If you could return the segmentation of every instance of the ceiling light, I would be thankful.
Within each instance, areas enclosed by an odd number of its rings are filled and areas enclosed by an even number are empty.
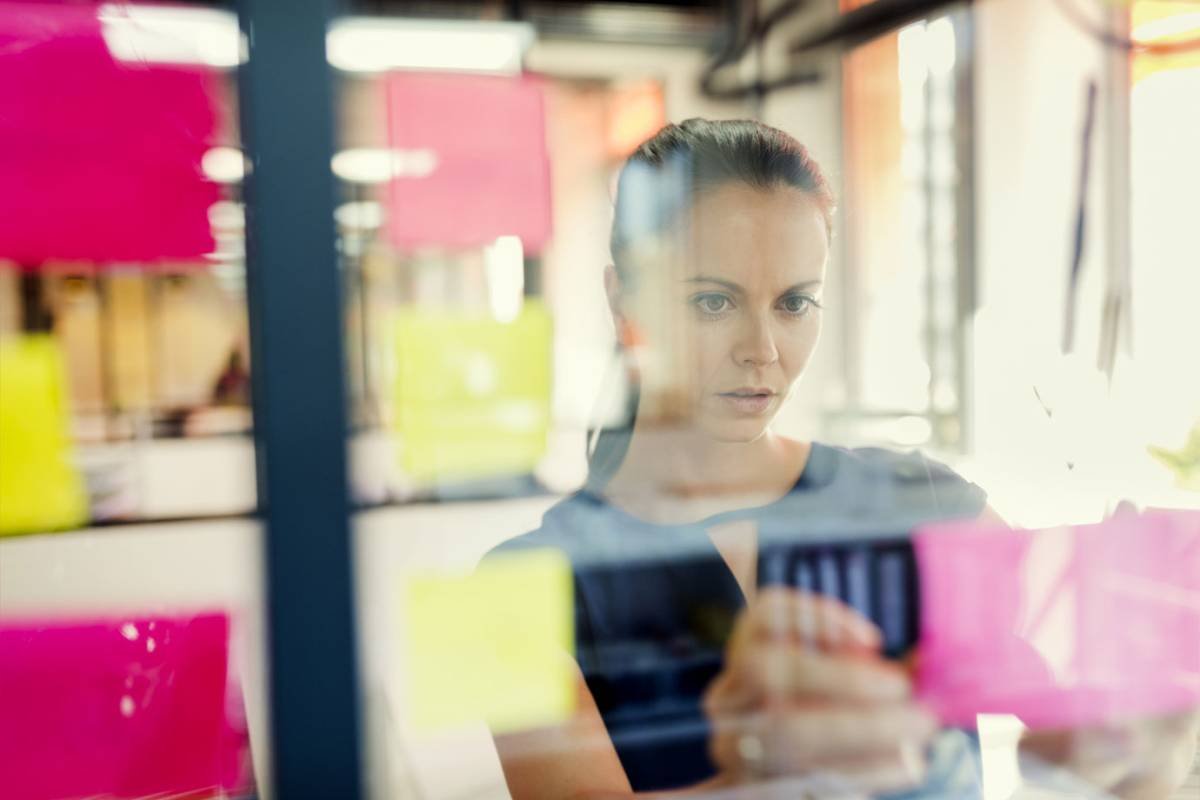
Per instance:
[[[181,64],[199,64],[220,68],[232,68],[246,61],[246,43],[234,14],[216,9],[134,5],[127,3],[101,4],[98,14],[106,44],[115,59],[125,61]]]
[[[333,156],[332,169],[339,178],[352,183],[373,184],[384,183],[395,178],[420,178],[428,176],[436,169],[438,161],[435,151],[425,148],[403,150],[382,148],[355,148],[340,151]]]
[[[360,231],[377,229],[383,224],[383,208],[378,202],[368,201],[343,203],[335,209],[335,219],[339,226],[347,230],[356,230]]]
[[[245,215],[244,206],[240,203],[225,200],[215,203],[209,207],[208,214],[210,225],[213,229],[221,232],[238,231],[243,231],[245,227]]]
[[[370,184],[387,182],[392,176],[392,156],[390,150],[382,148],[357,148],[340,151],[333,156],[331,164],[333,172],[340,178],[349,182]]]
[[[246,170],[245,159],[240,149],[226,146],[219,146],[208,149],[202,157],[201,166],[204,173],[213,182],[228,184],[237,183],[243,180]]]
[[[340,20],[332,25],[327,36],[327,56],[332,65],[343,71],[376,73],[394,70],[442,70],[515,74],[521,71],[523,55],[534,39],[534,28],[527,23],[458,21],[402,20],[358,17]]]

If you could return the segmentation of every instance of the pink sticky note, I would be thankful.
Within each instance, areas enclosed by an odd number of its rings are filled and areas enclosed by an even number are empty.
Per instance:
[[[222,613],[190,617],[129,618],[96,622],[0,622],[0,786],[9,800],[45,800],[99,796],[121,798],[191,794],[246,794],[251,790],[248,740],[239,694],[228,678],[229,620]]]
[[[944,523],[920,529],[915,538],[921,585],[921,656],[918,682],[919,696],[949,724],[973,727],[978,714],[1014,714],[1033,729],[1077,727],[1200,707],[1200,512],[1155,512],[1119,516],[1099,524],[1030,531],[964,522]]]
[[[540,253],[551,234],[551,196],[549,163],[545,140],[545,116],[541,83],[536,78],[414,73],[397,73],[388,77],[386,86],[390,146],[400,152],[401,174],[390,183],[387,233],[392,243],[401,248],[425,247],[468,248],[489,244],[501,235],[519,236],[527,253]]]
[[[217,127],[215,77],[204,69],[115,61],[104,42],[96,6],[42,3],[6,3],[0,6],[0,108],[9,110],[0,116],[0,170],[5,190],[0,195],[0,257],[32,266],[53,258],[101,261],[146,261],[195,258],[214,250],[207,209],[220,198],[219,188],[203,176],[201,158],[214,143]]]

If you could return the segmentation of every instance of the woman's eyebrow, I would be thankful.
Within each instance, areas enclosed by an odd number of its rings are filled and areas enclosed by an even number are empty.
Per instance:
[[[713,283],[724,287],[734,292],[739,293],[745,291],[738,284],[722,279],[706,276],[694,276],[689,278],[684,279],[684,283]]]
[[[740,293],[744,291],[738,284],[727,280],[706,276],[694,276],[689,278],[684,279],[684,283],[713,283],[724,287],[734,292]],[[823,285],[823,281],[814,279],[797,283],[785,289],[781,294],[785,295],[790,293],[818,288]]]
[[[821,287],[824,281],[819,280],[811,280],[798,283],[786,289],[783,293],[784,294],[805,290],[813,289]]]

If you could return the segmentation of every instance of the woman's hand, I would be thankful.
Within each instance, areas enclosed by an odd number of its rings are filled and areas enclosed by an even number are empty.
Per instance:
[[[725,667],[706,693],[704,705],[713,727],[711,749],[715,762],[731,779],[743,781],[787,775],[834,775],[865,791],[894,790],[920,785],[924,778],[924,749],[938,727],[934,717],[913,701],[910,679],[902,667],[880,657],[881,634],[871,622],[836,600],[782,588],[765,589],[739,618],[727,649]]]

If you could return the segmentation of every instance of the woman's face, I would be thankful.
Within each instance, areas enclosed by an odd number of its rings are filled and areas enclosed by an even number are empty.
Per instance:
[[[640,282],[634,318],[645,339],[639,363],[645,409],[648,389],[680,400],[691,427],[723,442],[749,442],[761,437],[803,373],[818,341],[821,325],[821,300],[828,250],[825,218],[809,195],[793,188],[757,189],[741,184],[728,184],[700,192],[673,243],[659,253],[674,253],[650,271],[651,280]]]

